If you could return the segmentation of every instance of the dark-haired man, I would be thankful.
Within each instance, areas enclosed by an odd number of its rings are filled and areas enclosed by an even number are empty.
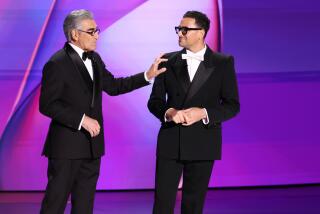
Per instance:
[[[179,37],[179,46],[184,47],[181,51],[170,53],[165,56],[168,60],[164,65],[167,71],[156,78],[148,104],[149,109],[162,123],[158,136],[155,190],[154,214],[173,214],[178,184],[183,173],[183,179],[181,214],[201,214],[203,209],[204,201],[214,162],[221,158],[221,122],[232,118],[239,112],[240,108],[236,78],[234,67],[233,57],[214,52],[205,44],[204,40],[210,25],[210,21],[205,14],[197,11],[188,11],[175,29]]]

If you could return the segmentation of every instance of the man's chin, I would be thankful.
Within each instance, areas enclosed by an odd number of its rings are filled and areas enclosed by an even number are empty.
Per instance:
[[[179,44],[179,46],[184,48],[186,46],[181,42],[177,43]]]
[[[96,46],[92,47],[91,47],[87,50],[90,51],[94,51],[96,48]]]

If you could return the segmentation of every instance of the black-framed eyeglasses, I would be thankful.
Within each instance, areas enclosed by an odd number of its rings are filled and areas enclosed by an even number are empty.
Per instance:
[[[97,33],[98,35],[100,33],[100,29],[99,28],[95,28],[93,29],[89,29],[88,31],[80,30],[82,29],[77,29],[78,31],[86,33],[92,36],[93,36]]]
[[[201,30],[204,28],[192,28],[184,27],[176,26],[175,29],[177,35],[181,30],[182,35],[185,35],[189,32],[187,31],[194,30]]]

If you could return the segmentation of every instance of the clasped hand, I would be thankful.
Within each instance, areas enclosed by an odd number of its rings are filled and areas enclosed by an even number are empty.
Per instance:
[[[207,115],[206,116],[206,112],[203,108],[193,107],[191,108],[190,108],[182,110],[177,110],[173,108],[168,109],[165,116],[168,121],[172,121],[176,123],[177,124],[181,124],[185,126],[189,126],[201,120],[201,119],[205,119]]]

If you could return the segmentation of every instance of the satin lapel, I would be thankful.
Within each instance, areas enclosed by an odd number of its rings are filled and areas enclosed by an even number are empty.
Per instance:
[[[93,83],[93,96],[91,106],[93,108],[95,104],[96,99],[99,94],[100,81],[99,68],[99,67],[95,59],[95,56],[93,56],[92,61],[94,78]]]
[[[214,67],[208,68],[205,67],[203,62],[202,61],[199,65],[199,66],[192,82],[189,90],[185,101],[187,102],[198,92],[202,85],[203,85],[213,72],[214,71]]]
[[[202,86],[212,74],[213,73],[215,68],[213,64],[212,55],[213,53],[211,49],[207,46],[207,48],[206,52],[204,56],[204,61],[200,63],[196,73],[192,82],[186,98],[184,102],[188,102],[199,90]]]
[[[74,65],[79,72],[81,76],[81,80],[82,79],[89,90],[90,91],[92,91],[93,83],[93,82],[90,76],[88,71],[85,66],[82,60],[76,52],[77,51],[74,51],[72,47],[70,47],[67,43],[65,46],[65,49],[67,53],[70,57]]]
[[[180,54],[179,52],[176,57],[177,57],[175,64],[173,65],[174,69],[173,69],[177,79],[180,84],[185,92],[187,92],[189,88],[190,84],[190,79],[187,68],[187,64],[186,60],[183,60],[181,56],[181,54],[185,52],[185,50],[182,50]]]

